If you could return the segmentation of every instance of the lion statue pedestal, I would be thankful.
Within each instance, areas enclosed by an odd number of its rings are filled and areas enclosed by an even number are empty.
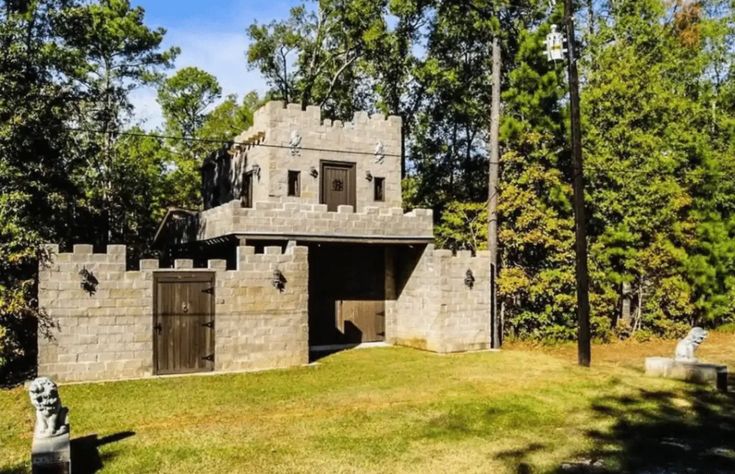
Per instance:
[[[56,384],[47,377],[39,377],[30,383],[28,389],[31,402],[36,410],[36,420],[32,448],[32,473],[71,473],[70,435],[70,430],[68,420],[68,411],[61,403]]]
[[[656,357],[649,357],[645,359],[645,371],[647,375],[671,378],[697,383],[714,384],[719,390],[727,391],[727,366],[722,365],[702,363],[695,356],[695,352],[707,337],[707,331],[698,327],[693,327],[685,338],[679,341],[675,350],[674,358]]]

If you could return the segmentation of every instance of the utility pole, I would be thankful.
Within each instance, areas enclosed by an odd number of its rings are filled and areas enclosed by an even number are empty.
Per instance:
[[[492,348],[499,348],[502,343],[502,330],[498,316],[497,306],[497,253],[498,241],[497,236],[498,232],[497,217],[497,191],[499,175],[499,143],[501,76],[501,68],[502,64],[499,38],[497,33],[493,36],[492,45],[492,91],[491,105],[489,171],[488,194],[488,247],[490,254],[490,323],[491,333],[490,342]]]
[[[579,82],[575,50],[575,34],[573,12],[573,0],[564,0],[564,20],[567,37],[568,72],[569,78],[571,122],[571,141],[573,176],[575,222],[576,283],[577,289],[578,345],[578,364],[589,368],[591,361],[590,329],[589,316],[590,311],[589,298],[589,284],[587,258],[587,239],[585,211],[583,161],[582,155]]]

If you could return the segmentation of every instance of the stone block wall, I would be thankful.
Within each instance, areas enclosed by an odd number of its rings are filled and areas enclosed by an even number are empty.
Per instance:
[[[75,245],[72,253],[59,253],[58,246],[48,246],[52,261],[39,267],[39,307],[45,311],[55,324],[50,341],[39,335],[38,348],[38,373],[62,381],[70,381],[133,377],[150,375],[152,371],[152,274],[149,261],[141,263],[141,271],[127,272],[125,246],[109,246],[105,254],[93,254],[91,245]],[[88,274],[86,291],[82,285],[85,270]]]
[[[351,206],[340,206],[337,212],[328,212],[325,204],[286,203],[257,201],[253,208],[242,208],[238,200],[233,202],[204,211],[200,214],[198,239],[204,240],[230,234],[261,235],[295,235],[375,237],[396,238],[404,237],[433,238],[433,219],[431,210],[416,209],[405,214],[400,207],[382,208],[372,206],[364,207],[356,213]]]
[[[404,274],[397,277],[395,300],[386,304],[386,333],[391,343],[438,352],[456,352],[489,348],[489,253],[480,251],[475,258],[468,252],[459,252],[455,257],[450,250],[435,250],[432,244],[395,260],[398,273]],[[471,270],[474,281],[471,289],[465,282],[467,270]]]
[[[266,247],[264,254],[255,254],[254,247],[238,246],[238,271],[225,271],[225,260],[210,261],[210,267],[217,267],[215,298],[216,329],[215,340],[215,370],[226,371],[256,370],[308,364],[308,247],[289,245],[283,253],[280,246]],[[284,290],[280,291],[272,286],[273,272],[277,268],[286,278]]]
[[[321,160],[356,163],[356,210],[360,211],[367,206],[388,208],[401,206],[401,184],[402,122],[400,117],[377,115],[369,116],[364,112],[356,113],[352,122],[344,123],[340,121],[322,120],[320,107],[311,105],[302,112],[300,104],[288,104],[285,108],[283,102],[271,101],[255,112],[253,125],[235,138],[236,148],[233,159],[239,163],[244,160],[244,167],[233,162],[233,169],[252,170],[255,165],[260,171],[259,176],[253,182],[253,201],[299,202],[319,205],[319,190],[320,176],[313,177],[310,173],[313,167],[319,173]],[[288,170],[301,172],[301,190],[299,197],[288,196],[287,180]],[[366,179],[368,171],[374,177],[385,178],[385,201],[374,201],[373,182]],[[301,137],[300,147],[292,152],[289,145],[294,132]],[[383,146],[383,155],[378,157],[376,151],[379,141]]]
[[[51,341],[39,336],[39,373],[63,382],[147,377],[153,375],[153,288],[156,272],[209,272],[215,275],[215,371],[236,371],[266,369],[300,365],[308,362],[308,278],[308,248],[289,244],[284,251],[279,246],[265,247],[263,254],[256,254],[253,247],[237,247],[237,270],[226,270],[225,260],[210,260],[206,269],[194,269],[191,260],[176,260],[173,269],[159,268],[158,260],[140,260],[140,270],[127,271],[124,246],[108,246],[106,253],[96,254],[89,245],[75,245],[71,253],[59,253],[58,246],[50,246],[51,261],[39,269],[39,304],[56,324]],[[437,352],[455,352],[488,348],[489,338],[489,256],[484,251],[474,258],[466,251],[454,256],[450,252],[428,245],[424,247],[386,247],[386,336],[388,342]],[[275,268],[286,278],[285,289],[280,291],[271,285]],[[474,283],[472,289],[465,284],[467,269],[472,272]]]
[[[289,246],[283,254],[280,247],[267,247],[264,254],[256,254],[253,247],[238,247],[238,269],[228,272],[224,260],[210,260],[208,269],[194,269],[191,260],[177,260],[173,269],[160,269],[158,260],[141,260],[139,271],[126,271],[125,246],[111,245],[104,254],[94,254],[90,245],[75,245],[72,253],[59,253],[58,246],[50,245],[51,261],[39,268],[39,305],[55,323],[51,341],[39,335],[38,373],[64,382],[144,377],[153,375],[153,292],[154,276],[157,271],[206,271],[215,273],[215,371],[267,369],[308,363],[308,260],[306,247]],[[283,292],[271,286],[274,268],[279,268],[287,280]]]

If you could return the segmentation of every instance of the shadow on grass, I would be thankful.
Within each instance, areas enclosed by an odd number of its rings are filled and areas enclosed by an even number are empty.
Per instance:
[[[503,461],[508,465],[515,466],[515,470],[516,474],[530,474],[534,472],[534,470],[531,465],[524,461],[529,455],[542,450],[546,447],[544,444],[537,443],[533,443],[524,448],[505,451],[498,454],[497,458]]]
[[[76,474],[92,474],[97,472],[103,467],[104,463],[114,456],[108,453],[100,455],[98,447],[102,446],[122,440],[135,435],[133,431],[124,431],[100,438],[96,434],[74,439],[71,442],[71,453],[73,472]]]
[[[613,424],[607,432],[591,430],[586,433],[596,446],[589,452],[579,453],[577,458],[564,463],[556,469],[556,473],[706,473],[710,474],[735,472],[735,397],[731,394],[723,393],[698,388],[682,393],[641,390],[636,396],[608,397],[598,399],[591,404],[596,416]]]
[[[352,349],[360,344],[345,344],[341,346],[343,347],[338,347],[326,349],[310,349],[309,354],[309,362],[311,363],[316,362],[320,360],[335,354]]]

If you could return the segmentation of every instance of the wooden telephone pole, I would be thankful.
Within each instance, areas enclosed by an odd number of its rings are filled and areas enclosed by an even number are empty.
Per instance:
[[[581,136],[580,104],[578,71],[576,62],[573,11],[573,0],[564,0],[564,19],[567,37],[568,70],[570,94],[571,128],[571,148],[572,154],[575,224],[576,281],[577,291],[578,343],[578,365],[589,367],[591,362],[590,328],[589,315],[590,311],[589,298],[589,284],[587,260],[587,239],[584,192],[584,181]]]
[[[492,44],[492,87],[491,110],[489,167],[488,198],[488,246],[490,254],[490,318],[491,338],[490,342],[492,348],[499,348],[502,343],[502,330],[497,311],[497,252],[498,242],[497,235],[498,231],[497,218],[497,191],[499,176],[499,143],[501,76],[501,58],[500,43],[498,34],[494,34]]]

